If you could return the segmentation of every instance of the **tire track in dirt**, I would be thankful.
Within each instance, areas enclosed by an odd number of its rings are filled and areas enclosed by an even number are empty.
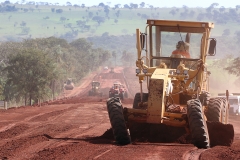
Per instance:
[[[1,133],[0,131],[1,142],[0,153],[0,157],[3,155],[14,156],[18,154],[19,150],[19,148],[26,148],[25,149],[26,150],[30,149],[32,153],[34,149],[29,146],[36,145],[38,144],[36,143],[43,143],[40,145],[46,147],[49,146],[48,140],[49,142],[49,136],[48,134],[54,133],[54,134],[58,133],[62,133],[67,131],[73,128],[73,127],[65,125],[60,126],[56,126],[53,122],[58,120],[55,119],[60,118],[61,120],[61,116],[63,116],[65,112],[70,112],[74,109],[76,109],[76,107],[69,107],[69,108],[61,110],[36,115],[27,118],[22,121],[11,124],[7,127]],[[9,149],[12,149],[11,154],[8,154]],[[50,133],[45,133],[44,130],[50,131]],[[46,120],[48,120],[47,124],[42,122]],[[35,120],[32,123],[31,120]],[[24,149],[20,150],[22,151],[23,153]],[[38,146],[36,149],[39,148]],[[45,118],[48,117],[48,119]],[[53,117],[55,118],[50,118]],[[43,132],[40,131],[42,130]],[[30,152],[25,152],[28,153]]]
[[[5,157],[5,159],[9,159],[7,157],[15,156],[23,151],[23,148],[33,147],[33,145],[34,145],[41,142],[48,141],[48,138],[46,136],[42,135],[34,135],[30,137],[25,137],[15,140],[10,141],[4,144],[4,146],[0,147],[0,157]],[[21,156],[17,158],[20,159],[21,159]],[[8,151],[11,150],[11,152]]]
[[[22,134],[24,132],[28,129],[30,128],[30,126],[25,124],[20,124],[16,125],[10,125],[3,129],[7,129],[5,130],[0,132],[0,134],[1,140],[6,139],[12,138]]]
[[[55,119],[59,116],[67,111],[69,111],[69,112],[74,109],[76,109],[76,107],[69,107],[69,108],[61,110],[54,111],[52,112],[42,113],[32,116],[28,117],[21,121],[14,122],[10,124],[5,125],[4,127],[0,128],[0,135],[4,133],[5,132],[11,132],[11,130],[17,130],[12,127],[16,127],[14,128],[18,127],[18,129],[21,125],[22,127],[22,123],[28,123],[28,121],[32,121],[30,123],[34,122],[43,121],[50,121],[50,119],[51,117],[55,117],[51,121],[55,121],[53,120]],[[25,127],[23,128],[27,128],[29,127]],[[13,135],[16,136],[16,135],[17,134]]]
[[[30,121],[34,122],[37,121],[53,121],[59,117],[59,116],[64,115],[65,112],[71,112],[73,110],[77,109],[77,106],[71,106],[71,107],[64,109],[51,112],[42,114],[40,115],[38,115],[27,120]]]
[[[69,144],[76,143],[80,142],[78,141],[83,141],[89,138],[89,132],[93,132],[94,130],[99,131],[100,128],[102,128],[102,123],[104,126],[104,123],[108,120],[107,117],[108,116],[106,112],[103,116],[94,117],[96,118],[95,123],[91,123],[90,125],[84,126],[80,126],[67,131],[68,132],[63,132],[53,136],[47,134],[46,136],[47,136],[49,140],[47,143],[49,144],[44,147],[49,149],[49,151],[60,147],[64,150],[64,146],[69,147]],[[90,112],[89,114],[95,115],[100,112],[99,111],[93,112],[95,111],[88,111]],[[72,118],[80,116],[77,114],[72,117]],[[86,109],[83,107],[81,107],[82,110]],[[77,111],[76,111],[74,113],[81,113]],[[73,120],[69,119],[67,119],[71,122]],[[96,105],[92,107],[95,107],[99,105]],[[64,116],[68,116],[66,113]],[[63,119],[64,119],[64,117],[60,118]],[[100,114],[98,115],[102,115],[104,114]],[[38,150],[38,152],[42,152],[40,151]],[[80,115],[83,116],[84,118],[84,115]],[[76,119],[77,121],[77,118]]]
[[[75,138],[87,136],[91,136],[87,133],[90,132],[91,132],[95,130],[97,131],[102,127],[101,125],[107,124],[108,120],[109,122],[107,111],[105,111],[105,103],[100,103],[96,104],[96,103],[91,107],[99,107],[99,109],[93,110],[90,111],[85,113],[87,118],[88,117],[93,120],[90,121],[93,121],[94,119],[94,123],[92,122],[91,124],[85,123],[81,126],[77,127],[79,128],[75,130],[75,131],[68,135],[69,136]],[[60,136],[64,136],[62,133],[61,135],[57,135]],[[84,110],[86,108],[80,108]],[[87,122],[88,120],[89,119],[84,120]],[[79,112],[80,114],[80,109]],[[78,116],[77,114],[76,116]],[[83,116],[82,114],[81,116]],[[80,132],[79,130],[80,128]],[[110,127],[110,124],[109,125]]]
[[[98,109],[94,110],[88,110],[90,111],[85,113],[85,114],[90,115],[92,115],[91,117],[96,119],[94,124],[93,122],[89,125],[84,125],[74,129],[70,132],[62,133],[55,136],[54,137],[48,136],[49,140],[49,145],[44,148],[46,149],[38,151],[38,156],[35,157],[41,157],[47,154],[47,155],[53,152],[59,152],[68,148],[73,148],[74,151],[77,145],[78,145],[79,141],[86,141],[91,140],[89,141],[96,139],[97,136],[91,137],[91,133],[93,134],[95,129],[98,133],[101,128],[106,128],[104,126],[108,120],[108,115],[106,111],[102,111],[102,109]],[[92,106],[92,107],[96,107],[95,108],[99,106],[103,107],[104,105],[103,103],[99,103]],[[99,114],[98,118],[93,115],[97,115],[97,113]],[[104,114],[98,112],[100,111],[105,112]],[[77,116],[79,116],[77,113],[73,118]],[[84,119],[82,120],[88,122],[88,119],[84,120]],[[67,119],[71,122],[73,120],[69,119]],[[84,106],[81,109],[85,110]],[[84,117],[84,114],[80,116]],[[85,124],[87,123],[83,122],[81,123]],[[102,116],[99,115],[104,115]]]

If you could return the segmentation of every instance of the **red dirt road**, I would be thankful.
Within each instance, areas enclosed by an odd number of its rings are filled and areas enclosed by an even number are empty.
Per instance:
[[[118,160],[127,159],[146,159],[161,160],[184,159],[188,160],[199,159],[203,160],[210,159],[240,159],[240,117],[230,117],[230,123],[234,124],[235,132],[235,138],[232,147],[218,146],[205,150],[199,150],[191,144],[167,143],[150,143],[136,142],[132,144],[124,146],[119,146],[115,145],[111,135],[107,136],[106,134],[111,132],[105,132],[110,128],[110,124],[106,107],[106,102],[108,95],[106,92],[103,97],[91,97],[87,95],[90,88],[90,82],[97,79],[101,75],[102,89],[111,87],[113,82],[118,81],[125,83],[122,73],[122,68],[115,68],[116,73],[109,73],[105,71],[102,73],[90,75],[84,79],[79,87],[75,87],[74,90],[65,92],[65,98],[40,106],[11,108],[7,110],[0,110],[0,159],[15,159],[20,160],[37,159],[71,159],[75,160],[96,159],[120,159]],[[129,84],[124,85],[131,84],[129,90],[133,96],[138,84],[137,77],[134,82],[134,70],[128,72],[124,72]],[[131,107],[132,101],[131,95],[130,98],[123,100],[123,105]]]

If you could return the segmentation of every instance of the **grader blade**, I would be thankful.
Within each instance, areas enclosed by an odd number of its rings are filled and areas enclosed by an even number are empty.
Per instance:
[[[208,133],[209,133],[210,143],[210,147],[219,146],[231,146],[232,142],[233,144],[234,136],[234,128],[232,124],[224,124],[220,122],[207,121]]]

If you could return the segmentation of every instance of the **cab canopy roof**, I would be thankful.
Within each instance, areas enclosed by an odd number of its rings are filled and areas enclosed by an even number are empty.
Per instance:
[[[96,81],[92,81],[92,85],[100,85],[100,82]]]
[[[161,26],[161,31],[177,32],[181,31],[180,32],[200,33],[202,33],[206,31],[206,29],[210,29],[214,28],[214,23],[210,22],[205,22],[191,21],[187,21],[169,20],[162,20],[152,19],[148,19],[147,22],[148,25],[152,26]]]

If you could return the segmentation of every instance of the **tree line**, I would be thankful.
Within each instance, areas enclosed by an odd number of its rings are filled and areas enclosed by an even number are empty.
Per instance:
[[[63,90],[63,85],[67,78],[72,78],[76,84],[78,82],[87,74],[92,71],[97,69],[101,65],[108,60],[111,56],[110,52],[101,48],[93,48],[92,44],[83,38],[78,39],[69,43],[66,40],[58,38],[51,37],[47,38],[28,39],[21,42],[5,42],[0,44],[0,68],[1,72],[0,85],[0,89],[1,99],[8,101],[24,102],[25,105],[29,104],[33,101],[37,102],[39,99],[43,100],[50,99],[52,96],[55,97]]]

